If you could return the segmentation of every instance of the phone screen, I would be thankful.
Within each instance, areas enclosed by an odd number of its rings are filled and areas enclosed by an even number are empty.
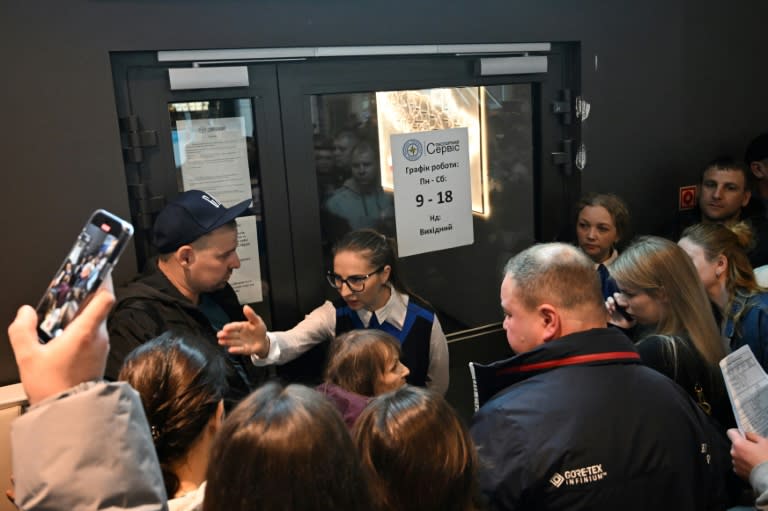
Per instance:
[[[38,336],[44,344],[61,333],[77,314],[82,303],[94,292],[117,261],[132,235],[133,229],[131,224],[103,210],[96,210],[76,239],[72,248],[54,277],[37,307],[38,319]]]

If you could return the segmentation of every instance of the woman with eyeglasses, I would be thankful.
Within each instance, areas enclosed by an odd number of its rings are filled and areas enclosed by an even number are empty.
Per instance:
[[[329,283],[341,295],[335,300],[326,302],[307,315],[305,319],[293,328],[283,332],[268,332],[261,318],[246,306],[245,311],[248,321],[227,324],[218,335],[220,344],[227,346],[230,353],[250,355],[254,365],[282,364],[292,360],[318,344],[355,329],[376,328],[395,336],[402,345],[402,361],[410,370],[407,380],[409,384],[427,387],[444,395],[449,383],[447,342],[435,312],[430,306],[410,292],[400,278],[394,242],[374,230],[364,229],[348,233],[333,247],[333,269],[326,275]]]

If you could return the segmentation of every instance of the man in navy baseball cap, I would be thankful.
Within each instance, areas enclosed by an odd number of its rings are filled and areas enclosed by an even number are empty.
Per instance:
[[[167,331],[171,331],[186,338],[198,338],[226,354],[231,367],[230,384],[235,390],[234,400],[246,394],[261,378],[261,370],[254,367],[247,358],[228,354],[218,345],[216,333],[227,323],[244,320],[246,313],[256,315],[249,307],[242,308],[233,289],[228,283],[234,269],[240,268],[240,261],[236,251],[238,244],[236,218],[249,210],[250,199],[227,208],[211,194],[200,190],[190,190],[180,194],[159,213],[154,224],[152,241],[159,253],[158,257],[149,261],[144,273],[117,293],[118,301],[108,320],[111,346],[107,368],[107,377],[116,378],[126,356],[135,348]]]
[[[190,190],[180,194],[160,212],[155,222],[153,230],[153,243],[162,255],[174,251],[185,244],[189,244],[210,233],[222,226],[231,222],[246,211],[252,203],[250,199],[241,202],[229,208],[224,207],[219,201],[210,194],[199,190]]]

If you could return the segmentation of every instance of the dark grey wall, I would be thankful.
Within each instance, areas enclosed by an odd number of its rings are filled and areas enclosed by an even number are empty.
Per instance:
[[[332,0],[203,1],[199,0],[7,0],[0,3],[0,97],[2,101],[2,205],[4,261],[0,274],[5,289],[0,300],[0,319],[7,324],[19,304],[36,301],[89,211],[101,206],[128,216],[109,57],[109,51],[208,48],[389,44],[577,41],[581,43],[583,93],[592,103],[592,113],[582,131],[589,150],[589,164],[583,175],[583,190],[614,191],[626,197],[635,213],[637,231],[659,231],[676,200],[678,185],[694,182],[700,164],[718,152],[729,151],[741,154],[749,137],[766,128],[768,68],[764,63],[764,20],[768,15],[768,1],[752,0],[722,4],[713,0],[603,2],[599,0],[492,0],[475,2],[442,0],[391,0],[385,3]],[[17,380],[4,331],[0,347],[0,384]],[[121,282],[135,272],[135,261],[129,256],[122,261],[115,278]]]

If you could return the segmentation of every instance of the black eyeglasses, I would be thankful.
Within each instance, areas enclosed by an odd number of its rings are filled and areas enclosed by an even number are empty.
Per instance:
[[[340,290],[345,283],[350,290],[355,293],[362,292],[365,288],[365,284],[368,278],[383,271],[386,266],[382,266],[368,274],[362,275],[352,275],[344,279],[340,276],[330,271],[327,273],[326,278],[329,284],[335,289]]]

